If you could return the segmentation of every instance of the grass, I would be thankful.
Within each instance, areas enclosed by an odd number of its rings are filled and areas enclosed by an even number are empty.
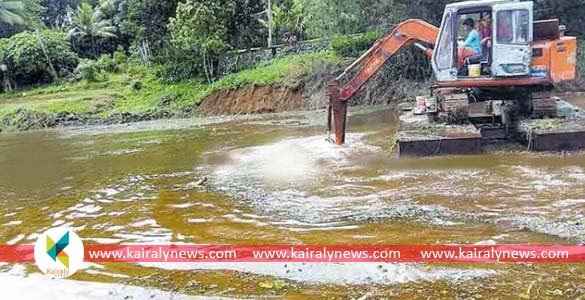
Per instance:
[[[63,95],[48,95],[45,97],[30,96],[26,95],[13,98],[7,98],[0,101],[0,119],[5,115],[20,109],[43,111],[50,113],[57,113],[62,111],[73,112],[85,112],[91,109],[91,103],[94,101],[95,95],[107,91],[93,90],[89,90],[91,91],[69,92]]]
[[[332,52],[321,52],[319,53],[313,53],[295,56],[289,56],[276,60],[270,62],[253,69],[246,70],[223,78],[212,85],[213,89],[225,90],[236,89],[251,84],[263,86],[275,83],[288,87],[294,87],[298,84],[298,79],[311,71],[314,67],[326,62],[334,63],[338,61],[338,57]]]
[[[79,81],[54,84],[16,92],[0,94],[0,121],[9,114],[21,109],[52,114],[63,112],[96,115],[103,118],[116,114],[126,113],[139,114],[158,109],[164,109],[177,112],[197,105],[208,96],[219,90],[233,90],[250,85],[263,86],[276,84],[281,86],[292,87],[296,86],[301,78],[323,63],[336,62],[337,58],[332,52],[323,52],[302,55],[290,56],[268,62],[253,69],[246,70],[226,76],[211,84],[206,84],[196,80],[185,81],[173,84],[162,84],[156,76],[156,69],[134,64],[127,64],[122,72],[101,74],[96,82]]]

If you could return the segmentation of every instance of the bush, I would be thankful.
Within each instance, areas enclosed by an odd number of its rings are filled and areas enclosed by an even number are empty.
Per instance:
[[[39,40],[39,35],[45,45],[47,53],[55,70],[60,76],[70,74],[75,68],[79,60],[78,56],[72,51],[70,43],[66,41],[63,33],[58,31],[48,30],[44,30],[39,33],[31,32],[23,32],[6,39],[0,39],[0,44],[1,54],[0,61],[7,65],[10,78],[18,85],[28,85],[42,83],[47,83],[53,80],[48,62]]]
[[[424,81],[429,79],[433,74],[429,61],[420,49],[412,47],[408,47],[391,56],[384,66],[379,72],[378,76],[384,77],[386,82],[393,82],[402,78],[413,80]],[[338,56],[356,58],[360,56],[372,46],[383,34],[379,31],[371,31],[359,36],[349,37],[337,37],[332,40],[332,48]]]
[[[108,54],[104,54],[98,59],[97,63],[97,67],[99,71],[102,71],[111,73],[115,73],[119,71],[118,65],[114,59]]]
[[[171,62],[166,65],[161,67],[156,73],[157,77],[161,83],[169,84],[176,83],[186,80],[202,76],[203,65],[192,61],[186,61],[184,62]]]
[[[342,57],[359,57],[375,43],[382,35],[382,33],[378,31],[371,31],[361,35],[348,37],[349,36],[343,36],[334,38],[331,43],[332,48],[336,54]]]
[[[117,50],[114,52],[113,57],[114,62],[119,66],[119,65],[127,63],[128,58],[127,57],[125,53],[124,49],[122,46],[118,46]]]
[[[93,60],[87,59],[83,59],[79,64],[75,70],[76,78],[81,79],[89,81],[96,81],[97,79],[97,75],[99,72],[99,67],[97,62]]]

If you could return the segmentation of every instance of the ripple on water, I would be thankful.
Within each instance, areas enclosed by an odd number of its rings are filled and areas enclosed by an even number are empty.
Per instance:
[[[347,137],[349,146],[340,147],[327,142],[325,136],[318,136],[286,140],[267,145],[250,147],[228,152],[231,163],[219,166],[214,172],[214,176],[221,181],[218,185],[237,182],[243,179],[247,182],[252,181],[265,184],[286,185],[310,184],[320,175],[327,172],[332,167],[346,166],[348,162],[346,158],[349,154],[361,151],[377,151],[379,147],[369,146],[360,141],[363,134],[352,134]]]
[[[231,299],[226,297],[200,296],[192,296],[175,292],[171,292],[150,288],[145,288],[119,284],[70,280],[66,279],[60,280],[55,280],[43,275],[35,274],[27,276],[0,273],[0,282],[2,282],[3,294],[8,299],[50,299],[73,300],[117,299],[149,299],[202,300],[210,300]],[[88,270],[88,273],[120,278],[125,278],[125,275],[105,272],[96,270]]]
[[[21,220],[13,220],[15,221],[11,221],[3,224],[3,226],[15,226],[23,224]]]
[[[480,269],[424,268],[422,264],[360,263],[139,263],[144,266],[173,270],[230,270],[274,277],[312,284],[349,284],[353,285],[366,284],[373,284],[388,285],[425,280],[434,281],[439,280],[456,281],[496,275],[500,273],[494,270]]]
[[[16,244],[25,238],[25,235],[23,234],[18,234],[18,235],[14,237],[6,242],[7,245],[14,245]]]
[[[462,220],[467,221],[480,219],[490,222],[512,218],[516,227],[529,228],[534,231],[566,237],[583,237],[585,233],[581,230],[575,234],[567,235],[564,224],[569,224],[580,215],[572,205],[561,208],[550,203],[551,197],[558,197],[561,193],[585,191],[580,178],[583,171],[581,167],[545,168],[522,165],[499,164],[481,169],[433,167],[431,162],[427,168],[401,169],[389,171],[382,166],[361,166],[359,157],[369,153],[379,152],[379,148],[367,146],[361,140],[364,135],[350,135],[349,147],[338,147],[325,142],[321,136],[314,137],[290,139],[266,145],[233,150],[227,153],[228,159],[225,163],[211,166],[213,176],[211,183],[215,189],[236,198],[245,199],[264,219],[237,216],[232,221],[253,223],[259,226],[273,225],[279,222],[293,221],[291,226],[282,225],[278,228],[294,231],[302,231],[353,228],[368,220],[400,218],[413,219],[431,224],[447,226],[457,225]],[[546,230],[541,224],[554,224],[557,229]],[[294,222],[309,224],[302,227]],[[320,224],[334,224],[329,227]]]
[[[362,134],[349,134],[349,146],[345,147],[336,146],[326,141],[324,136],[290,139],[267,145],[238,149],[229,152],[229,163],[217,166],[213,172],[212,185],[218,190],[234,197],[249,199],[256,208],[260,208],[264,214],[268,214],[276,221],[294,220],[313,226],[318,229],[323,227],[317,226],[322,223],[330,223],[344,216],[351,215],[351,211],[365,207],[371,207],[373,203],[364,202],[360,199],[353,200],[349,197],[318,197],[300,189],[318,185],[319,179],[315,179],[329,176],[332,171],[352,167],[347,157],[355,153],[380,151],[379,147],[369,146],[361,142]],[[355,193],[360,193],[361,188],[356,186]]]

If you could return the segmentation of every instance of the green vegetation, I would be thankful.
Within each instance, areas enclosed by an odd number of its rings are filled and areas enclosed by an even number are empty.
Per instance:
[[[67,33],[66,38],[71,40],[79,49],[90,49],[83,52],[89,52],[91,57],[96,57],[98,54],[97,42],[101,39],[117,38],[116,33],[117,28],[111,24],[111,20],[105,19],[105,15],[102,10],[102,6],[96,6],[94,9],[89,3],[84,2],[75,10],[69,8],[69,13],[71,17],[71,21],[67,27]]]
[[[272,61],[253,69],[246,70],[229,76],[224,77],[212,84],[213,90],[232,90],[249,85],[266,86],[272,84],[276,84],[287,87],[297,87],[299,79],[308,74],[310,70],[317,69],[324,64],[338,62],[339,58],[332,52],[322,52],[293,56],[288,56],[281,59]]]
[[[332,49],[339,55],[343,57],[359,57],[362,53],[368,49],[379,39],[383,36],[383,33],[379,31],[371,31],[364,34],[355,36],[345,37],[335,37],[332,41]]]
[[[0,0],[0,21],[11,25],[16,24],[20,24],[24,23],[23,10],[24,12],[25,7],[24,3],[19,1],[8,1]]]
[[[51,72],[52,67],[59,74],[67,74],[74,70],[78,62],[78,55],[72,51],[62,32],[47,30],[39,32],[23,32],[15,35],[8,39],[0,39],[0,60],[6,67],[12,85],[21,86],[50,82],[53,78]],[[41,39],[43,44],[39,43]]]
[[[133,63],[125,63],[122,68],[125,72],[113,73],[106,71],[103,65],[91,60],[82,60],[76,71],[82,79],[73,83],[65,84],[55,84],[32,89],[25,92],[16,92],[0,94],[0,125],[8,123],[1,120],[13,118],[15,113],[24,110],[29,114],[45,113],[50,114],[69,113],[82,117],[86,115],[105,120],[113,116],[126,114],[133,115],[139,120],[151,115],[170,115],[179,116],[186,115],[206,97],[217,91],[224,90],[232,90],[249,85],[266,86],[273,84],[288,87],[295,87],[303,76],[307,75],[317,66],[330,63],[336,63],[339,59],[331,51],[286,57],[269,62],[252,69],[226,76],[210,84],[204,83],[199,80],[189,80],[176,83],[162,83],[157,76],[157,69]]]
[[[213,56],[226,51],[230,46],[227,42],[229,17],[235,13],[235,2],[227,0],[225,1],[209,0],[188,0],[178,5],[177,10],[176,17],[171,19],[169,26],[174,43],[184,48],[195,48],[198,55],[202,57],[204,72],[207,80],[210,84],[214,75],[212,58]]]

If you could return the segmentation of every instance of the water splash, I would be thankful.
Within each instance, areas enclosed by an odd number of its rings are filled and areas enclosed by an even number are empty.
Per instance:
[[[230,163],[219,167],[214,173],[219,185],[229,185],[241,181],[247,183],[266,184],[280,186],[290,186],[314,183],[316,178],[334,168],[342,167],[347,165],[347,156],[353,153],[361,151],[377,151],[377,147],[366,145],[361,140],[362,134],[349,134],[347,147],[340,147],[326,141],[326,136],[317,136],[285,140],[272,144],[239,149],[229,152]]]

